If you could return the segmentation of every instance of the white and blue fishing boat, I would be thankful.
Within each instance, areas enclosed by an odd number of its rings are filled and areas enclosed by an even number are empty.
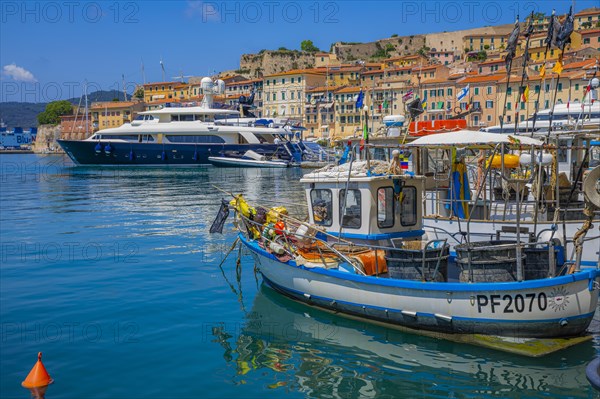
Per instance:
[[[577,267],[552,275],[557,249],[549,242],[522,242],[500,241],[468,243],[457,250],[464,255],[455,265],[448,262],[449,246],[446,240],[426,240],[423,228],[425,177],[404,174],[392,163],[377,161],[360,161],[318,170],[302,177],[309,210],[308,222],[293,218],[282,208],[251,207],[240,194],[230,204],[235,210],[240,242],[247,247],[266,283],[277,291],[300,302],[345,315],[424,332],[465,336],[489,335],[518,338],[582,337],[591,322],[597,307],[600,290],[600,268],[582,270]],[[590,176],[597,179],[600,172],[598,168]],[[546,262],[539,262],[540,255]]]

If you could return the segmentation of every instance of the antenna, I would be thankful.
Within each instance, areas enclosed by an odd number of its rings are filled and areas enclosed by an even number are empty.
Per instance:
[[[143,83],[145,86],[146,82],[145,73],[143,59],[141,59],[141,71]]]
[[[160,63],[162,71],[162,80],[164,83],[165,79],[165,69],[164,64],[162,58],[162,57],[161,55]]]
[[[122,76],[122,81],[123,89],[124,101],[126,101],[128,100],[127,97],[126,87],[125,82],[125,78],[123,73]]]
[[[172,79],[180,79],[182,83],[184,82],[184,78],[189,78],[193,76],[191,75],[183,75],[183,71],[180,71],[180,74],[181,75],[172,77]]]

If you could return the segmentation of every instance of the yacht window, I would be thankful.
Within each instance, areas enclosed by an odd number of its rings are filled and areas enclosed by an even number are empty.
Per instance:
[[[340,190],[340,212],[341,226],[344,227],[353,228],[357,229],[361,227],[361,197],[360,190],[356,189],[349,189],[347,197],[345,194],[345,190]]]
[[[402,226],[414,226],[417,222],[417,209],[416,188],[411,186],[403,186],[401,194],[401,211],[400,218]]]
[[[142,122],[145,118],[145,116],[143,115],[139,115],[134,119],[137,120],[142,120]]]
[[[173,114],[175,115],[171,115],[171,121],[179,121],[180,119],[180,115],[178,114]]]
[[[107,135],[106,137],[105,135],[105,139],[110,140],[120,140],[133,141],[137,141],[138,139],[138,135]]]
[[[332,226],[332,194],[331,190],[327,189],[313,189],[310,194],[311,198],[311,205],[315,224],[326,226]]]
[[[239,119],[241,115],[233,113],[231,114],[225,114],[215,115],[214,119],[216,120],[233,119]]]
[[[185,115],[180,115],[180,121],[194,121],[194,115],[190,114],[183,114]]]
[[[212,135],[166,135],[166,137],[170,142],[177,143],[211,143],[218,144],[225,143],[225,140],[218,136]]]
[[[382,228],[386,228],[393,227],[394,223],[394,191],[392,187],[384,187],[378,189],[377,194],[377,215],[378,227]]]

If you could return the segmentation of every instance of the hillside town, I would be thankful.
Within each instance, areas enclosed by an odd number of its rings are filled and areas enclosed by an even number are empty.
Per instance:
[[[525,120],[537,110],[551,107],[555,91],[557,104],[576,104],[581,102],[589,80],[596,72],[600,56],[600,7],[577,11],[574,16],[574,30],[563,54],[555,48],[547,49],[545,42],[550,16],[541,14],[532,15],[533,32],[526,40],[525,36],[531,16],[520,22],[520,34],[510,73],[507,73],[506,46],[513,24],[423,35],[401,36],[397,35],[371,43],[334,43],[329,52],[324,52],[311,45],[311,51],[295,51],[284,49],[242,55],[239,70],[220,72],[211,78],[225,81],[225,93],[214,98],[215,102],[226,108],[236,109],[242,96],[247,98],[254,94],[253,114],[264,119],[285,118],[306,127],[304,137],[332,141],[360,135],[363,110],[356,107],[356,99],[362,91],[370,120],[369,133],[374,136],[383,133],[383,118],[387,115],[406,114],[405,104],[413,98],[420,98],[425,111],[418,119],[425,122],[460,117],[466,119],[468,127],[475,129],[496,125],[504,114],[506,123]],[[140,84],[133,95],[120,101],[92,103],[86,116],[81,109],[61,118],[61,139],[83,139],[100,130],[117,127],[134,119],[142,111],[166,107],[198,105],[202,100],[200,76],[178,81],[149,82]],[[527,88],[528,97],[522,97],[522,82]]]

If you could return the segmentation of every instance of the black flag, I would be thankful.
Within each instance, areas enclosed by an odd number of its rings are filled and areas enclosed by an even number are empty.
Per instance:
[[[506,49],[507,53],[505,59],[507,66],[508,71],[508,66],[514,57],[516,53],[516,49],[518,38],[520,31],[520,27],[518,17],[517,18],[514,28],[509,37],[507,43]]]
[[[226,220],[229,214],[229,205],[226,200],[222,199],[222,203],[217,215],[213,223],[210,228],[209,233],[218,233],[222,234],[223,227]]]
[[[557,35],[556,39],[556,43],[557,47],[561,49],[565,46],[571,42],[570,37],[574,29],[574,17],[572,13],[572,7],[571,7],[568,14]]]
[[[551,16],[550,15],[548,30],[546,39],[544,41],[545,44],[547,49],[551,49],[551,46],[555,45],[556,36],[560,28],[560,24],[556,18],[555,14],[555,10],[553,9]]]

